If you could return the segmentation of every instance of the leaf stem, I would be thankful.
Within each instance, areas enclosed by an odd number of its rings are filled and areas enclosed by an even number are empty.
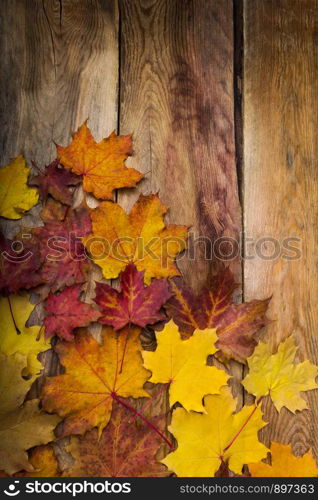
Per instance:
[[[128,331],[126,337],[124,346],[123,353],[120,366],[119,374],[121,374],[123,369],[123,365],[126,352],[128,340],[129,334],[130,336],[131,328],[131,322],[129,322]]]
[[[259,405],[263,399],[264,396],[262,396],[256,403],[254,408],[251,413],[246,420],[242,426],[237,433],[230,442],[223,450],[223,452],[227,451],[233,444],[245,428],[247,424],[248,424],[255,412],[259,406]]]
[[[21,332],[16,323],[15,318],[13,312],[12,306],[10,298],[10,296],[7,297],[7,298],[10,311],[13,323],[16,330],[18,334],[21,334]]]
[[[113,392],[112,394],[111,392],[111,397],[116,401],[132,412],[137,416],[138,416],[155,432],[167,443],[170,448],[170,449],[174,449],[174,447],[170,441],[163,435],[155,425],[140,413],[127,403],[123,401]]]

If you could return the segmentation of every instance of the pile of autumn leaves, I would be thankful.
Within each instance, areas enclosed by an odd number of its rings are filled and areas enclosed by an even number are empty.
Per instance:
[[[18,157],[0,171],[0,216],[7,219],[18,219],[40,201],[42,225],[34,228],[21,227],[13,241],[1,237],[0,298],[1,320],[0,343],[0,468],[4,474],[38,476],[166,476],[174,473],[180,476],[213,476],[220,473],[242,475],[244,465],[254,476],[317,475],[317,468],[310,452],[300,458],[293,456],[290,447],[276,443],[271,444],[271,465],[263,462],[270,450],[259,440],[259,431],[268,424],[263,417],[260,403],[269,396],[279,412],[284,407],[293,412],[307,408],[301,392],[317,388],[315,381],[318,369],[308,361],[294,363],[297,350],[293,337],[287,337],[274,354],[266,343],[257,343],[255,333],[268,322],[265,315],[269,300],[234,305],[231,297],[236,285],[231,272],[224,268],[198,297],[187,287],[174,262],[177,253],[185,249],[188,227],[164,224],[165,208],[157,195],[140,196],[129,215],[112,199],[114,190],[135,185],[144,175],[124,165],[127,157],[132,154],[132,136],[111,136],[96,144],[85,122],[74,135],[69,147],[57,147],[57,160],[31,179],[23,157]],[[255,403],[236,411],[237,403],[230,390],[228,368],[231,358],[247,365],[248,373],[242,382],[245,389],[255,397]],[[57,376],[37,378],[43,368],[38,355],[51,348],[51,342],[63,368]],[[73,200],[80,189],[101,201],[95,209],[89,209],[84,200],[79,206]],[[34,320],[34,306],[30,302],[30,293],[44,303],[44,318],[39,326]],[[140,335],[152,326],[155,345],[152,351],[141,347]],[[61,471],[56,456],[62,445],[68,454],[68,465]],[[90,299],[88,290],[98,265],[104,276],[97,283]],[[120,292],[105,282],[120,277]],[[103,324],[100,336],[90,334],[95,323]],[[140,241],[146,247],[152,241],[151,252],[140,252]],[[161,414],[166,393],[169,406],[166,414]],[[40,390],[40,399],[34,399],[34,383]],[[172,418],[167,430],[168,413]]]

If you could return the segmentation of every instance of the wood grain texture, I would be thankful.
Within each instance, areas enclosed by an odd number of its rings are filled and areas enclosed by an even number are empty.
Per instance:
[[[100,138],[117,127],[118,41],[118,19],[117,2],[113,0],[36,0],[3,0],[1,4],[1,31],[2,75],[0,87],[1,129],[1,161],[6,162],[13,156],[23,153],[29,161],[33,160],[42,166],[55,158],[56,152],[53,140],[59,143],[66,144],[70,137],[70,132],[77,128],[87,117],[93,133]]]
[[[55,142],[65,145],[69,142],[71,134],[85,119],[89,118],[89,127],[99,140],[117,127],[118,95],[118,9],[116,0],[31,0],[27,2],[23,0],[4,0],[1,4],[1,31],[2,75],[0,87],[1,129],[1,161],[3,165],[11,158],[23,152],[30,166],[32,159],[41,169],[56,157]],[[43,375],[54,374],[59,370],[57,358],[50,351],[41,357],[45,366]],[[37,225],[40,218],[27,216],[20,222],[25,225]],[[41,376],[31,395],[35,396],[43,380]],[[5,223],[4,228],[6,233],[12,230],[12,223]]]
[[[128,211],[141,192],[145,194],[158,192],[162,201],[170,208],[166,220],[170,223],[191,225],[190,251],[178,260],[178,265],[188,283],[197,291],[209,281],[218,264],[211,248],[218,237],[230,237],[238,241],[241,225],[241,215],[238,194],[235,159],[233,77],[233,18],[232,1],[196,0],[170,0],[119,0],[121,35],[120,98],[119,131],[124,134],[133,132],[135,153],[129,164],[147,175],[134,192],[127,190],[118,192],[117,201]],[[233,390],[242,405],[242,391],[239,384],[242,374],[242,367],[232,362]],[[241,276],[241,260],[237,256],[230,264],[239,283]],[[167,411],[169,407],[166,399],[162,398],[159,405],[162,412]],[[167,447],[162,450],[163,456],[169,451]],[[201,242],[194,244],[193,240],[199,238]]]
[[[167,221],[192,226],[190,244],[193,250],[192,237],[202,239],[194,247],[194,253],[188,253],[178,263],[188,282],[198,290],[209,278],[218,259],[213,258],[209,246],[219,237],[238,238],[241,227],[241,218],[236,176],[233,107],[233,23],[232,2],[228,0],[183,0],[120,0],[122,34],[121,41],[120,133],[133,132],[135,152],[130,164],[145,173],[146,177],[138,186],[143,193],[159,192],[164,203],[170,207]],[[118,196],[119,202],[128,209],[138,195],[133,196],[122,193]],[[240,281],[240,262],[237,258],[229,262]]]
[[[275,238],[283,248],[284,239],[292,237],[300,239],[292,244],[302,250],[298,260],[288,260],[295,252],[285,251],[275,259],[267,260],[258,257],[244,261],[244,288],[245,298],[264,297],[273,294],[269,315],[275,321],[267,328],[267,336],[273,348],[283,339],[294,332],[300,348],[299,358],[318,363],[318,309],[317,305],[318,285],[317,250],[318,239],[317,222],[318,171],[317,166],[317,114],[318,96],[317,92],[318,60],[317,46],[318,4],[317,0],[245,0],[244,103],[244,228],[247,236],[253,238],[254,242],[265,236]],[[308,395],[310,410],[294,415],[285,410],[278,416],[270,403],[265,405],[266,416],[272,422],[264,434],[267,443],[271,440],[292,444],[295,454],[302,454],[311,446],[318,457],[318,435],[316,422],[318,418],[318,391],[311,391]],[[264,243],[263,254],[268,257],[273,251],[273,243]],[[255,255],[255,249],[251,243],[248,250],[250,255]]]

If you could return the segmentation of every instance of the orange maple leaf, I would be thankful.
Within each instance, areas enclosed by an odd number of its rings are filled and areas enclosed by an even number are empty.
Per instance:
[[[97,143],[92,135],[85,121],[84,124],[72,135],[73,139],[69,146],[64,147],[57,144],[57,153],[61,164],[66,168],[71,169],[74,174],[83,175],[83,187],[85,191],[93,193],[96,198],[103,199],[112,199],[112,193],[115,189],[135,186],[137,182],[142,179],[143,174],[132,168],[127,168],[124,163],[127,158],[133,153],[132,146],[132,135],[121,136],[117,136],[114,131],[108,138],[103,139]]]
[[[133,207],[129,215],[116,203],[106,201],[90,212],[92,222],[93,234],[84,237],[83,241],[87,249],[91,254],[94,262],[102,268],[104,277],[108,279],[116,278],[125,269],[126,265],[133,262],[139,271],[145,271],[144,278],[145,283],[149,284],[152,278],[160,278],[181,275],[175,265],[174,260],[177,254],[186,248],[188,227],[171,224],[165,227],[164,218],[167,208],[160,200],[158,196],[153,194],[148,196],[141,195]]]
[[[77,434],[82,434],[92,427],[98,427],[100,434],[108,423],[110,418],[113,402],[118,396],[138,398],[150,396],[142,387],[150,376],[149,372],[143,367],[139,341],[140,329],[135,327],[123,329],[119,337],[111,327],[104,327],[103,332],[103,344],[101,345],[92,337],[83,331],[79,332],[74,343],[60,342],[55,348],[65,369],[64,374],[48,379],[44,386],[42,403],[44,408],[49,412],[55,412],[65,418],[63,425],[62,435]]]

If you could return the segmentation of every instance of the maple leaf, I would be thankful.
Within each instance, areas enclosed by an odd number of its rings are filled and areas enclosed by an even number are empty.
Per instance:
[[[159,311],[162,306],[171,296],[169,289],[168,283],[165,279],[157,280],[148,286],[145,286],[143,281],[144,271],[139,272],[136,268],[134,264],[128,264],[125,270],[120,274],[121,293],[106,284],[100,283],[96,283],[96,295],[95,302],[102,310],[102,316],[99,320],[100,323],[111,325],[118,330],[129,324],[134,324],[144,328],[148,324],[152,324],[165,319],[165,314]]]
[[[0,353],[0,392],[1,396],[0,403],[0,421],[3,415],[12,411],[22,405],[26,395],[35,379],[35,377],[30,377],[27,379],[22,378],[22,373],[27,364],[27,356],[18,353],[8,356]]]
[[[103,345],[99,345],[94,338],[82,332],[75,337],[74,343],[60,342],[55,348],[67,373],[48,379],[44,386],[42,399],[43,407],[50,412],[56,412],[65,418],[63,430],[63,435],[76,434],[82,434],[92,427],[97,426],[100,434],[109,421],[114,399],[119,396],[126,397],[149,397],[148,393],[142,387],[149,377],[149,372],[144,369],[140,352],[139,329],[135,327],[124,330],[119,337],[111,328],[103,327]]]
[[[58,464],[53,448],[49,445],[43,445],[35,448],[30,451],[29,456],[29,461],[34,471],[16,473],[14,477],[58,477],[60,476]]]
[[[38,374],[42,368],[42,364],[38,361],[37,356],[41,353],[51,348],[51,345],[40,335],[41,327],[37,326],[25,327],[26,323],[34,309],[34,305],[30,304],[28,294],[25,293],[20,295],[5,297],[0,298],[0,326],[1,330],[0,343],[0,351],[7,355],[14,354],[18,352],[26,356],[26,366],[22,373],[26,376],[30,374]]]
[[[61,338],[68,341],[72,341],[74,338],[73,329],[79,327],[87,326],[92,322],[97,320],[100,316],[100,312],[92,308],[91,305],[85,303],[78,300],[80,293],[80,285],[74,285],[71,287],[66,288],[59,294],[50,294],[46,303],[45,309],[48,314],[44,320],[45,332],[45,337],[48,338],[55,333]]]
[[[278,411],[284,406],[293,412],[307,408],[307,404],[299,392],[306,391],[318,388],[315,379],[318,375],[318,367],[312,364],[307,360],[301,363],[294,364],[296,353],[298,348],[295,343],[293,336],[289,336],[285,341],[280,344],[276,353],[272,354],[269,344],[264,343],[260,343],[255,350],[253,355],[248,360],[249,372],[242,382],[245,389],[259,399],[265,396],[269,395]]]
[[[132,146],[132,135],[118,136],[113,132],[108,138],[102,139],[98,144],[94,139],[85,121],[85,123],[72,135],[73,139],[68,147],[57,146],[57,153],[61,163],[67,168],[72,170],[75,174],[83,175],[83,187],[85,191],[90,192],[98,199],[112,199],[112,194],[115,189],[134,186],[142,179],[144,175],[132,168],[127,168],[124,163],[127,158],[133,153]]]
[[[19,353],[10,356],[0,355],[0,392],[1,396],[0,403],[0,469],[8,474],[12,474],[22,469],[29,470],[33,470],[28,461],[26,450],[38,445],[46,443],[54,439],[53,430],[59,421],[59,417],[47,415],[41,412],[38,408],[38,400],[27,401],[21,409],[21,407],[26,395],[35,379],[35,377],[30,377],[27,379],[22,378],[22,373],[27,363],[27,357]]]
[[[198,296],[187,286],[182,278],[178,277],[171,280],[171,291],[175,294],[165,305],[167,313],[179,327],[183,335],[187,337],[191,335],[195,329],[216,328],[219,339],[216,345],[220,349],[223,356],[245,363],[247,357],[251,355],[257,343],[254,337],[257,331],[269,322],[265,315],[270,299],[262,300],[255,300],[237,305],[232,302],[232,294],[236,286],[232,272],[228,268],[224,268],[214,278],[210,289],[205,288]]]
[[[170,475],[167,469],[156,460],[156,454],[162,442],[160,437],[146,423],[136,419],[131,411],[119,404],[113,407],[111,420],[100,437],[96,429],[88,432],[81,438],[71,438],[71,443],[67,450],[75,460],[71,468],[67,470],[64,476],[71,477],[157,477]],[[152,419],[152,423],[162,427],[162,419],[157,417]]]
[[[33,207],[38,201],[38,195],[36,190],[32,189],[27,186],[27,182],[30,170],[27,168],[25,159],[21,155],[12,160],[10,164],[0,169],[0,216],[12,219],[20,219],[24,213]]]
[[[249,471],[253,477],[317,477],[318,473],[318,470],[315,459],[311,453],[307,453],[300,457],[294,456],[290,446],[273,442],[271,445],[271,465],[261,462],[259,463],[249,464]]]
[[[14,474],[13,477],[56,477],[60,476],[59,471],[58,463],[52,446],[48,445],[43,445],[32,449],[29,453],[29,465],[34,469],[31,471],[21,471]],[[2,471],[0,473],[0,477],[11,477]]]
[[[8,474],[13,474],[23,469],[27,471],[32,471],[33,467],[29,462],[26,450],[39,445],[46,444],[54,439],[54,435],[53,431],[60,420],[56,415],[48,415],[39,410],[38,406],[39,400],[32,400],[26,402],[22,408],[19,408],[0,416],[0,470],[4,471]]]
[[[73,200],[73,194],[70,189],[71,186],[76,186],[81,182],[81,178],[75,174],[59,166],[59,160],[54,160],[52,163],[45,167],[45,170],[32,178],[31,185],[37,186],[42,199],[45,201],[50,194],[55,199],[66,205],[71,205]]]
[[[0,235],[0,289],[6,293],[16,293],[19,289],[24,288],[28,289],[39,285],[42,281],[39,271],[41,264],[39,250],[37,243],[32,244],[28,241],[24,241],[18,238],[15,240],[9,240]]]
[[[167,467],[181,477],[211,477],[217,472],[222,462],[228,463],[229,469],[237,474],[241,474],[243,466],[248,463],[258,461],[266,457],[268,449],[258,441],[257,435],[259,430],[267,424],[262,419],[262,412],[258,406],[247,406],[234,415],[236,401],[232,398],[229,387],[224,387],[219,395],[209,395],[204,398],[205,414],[189,412],[182,408],[174,410],[169,431],[174,435],[178,442],[178,449],[166,456],[162,461]]]
[[[42,265],[40,271],[42,282],[47,283],[51,288],[51,293],[74,284],[81,283],[85,281],[89,265],[81,239],[81,238],[89,233],[91,229],[90,219],[86,209],[82,207],[77,210],[67,210],[64,219],[60,221],[60,213],[56,211],[56,217],[45,221],[44,226],[35,228],[32,232],[33,238],[40,245],[40,258]]]
[[[101,267],[105,278],[110,279],[115,278],[125,269],[126,265],[133,262],[139,271],[145,271],[144,279],[148,285],[152,278],[159,278],[179,275],[180,273],[173,262],[177,254],[186,248],[187,226],[170,225],[165,226],[163,217],[168,208],[163,205],[157,195],[145,196],[141,195],[133,207],[129,215],[117,204],[110,202],[103,202],[95,209],[91,211],[93,234],[83,239],[83,240],[95,263]]]
[[[201,401],[206,394],[213,394],[220,393],[221,386],[226,385],[228,378],[225,372],[213,366],[207,366],[207,358],[216,351],[214,344],[217,339],[215,329],[196,330],[188,340],[181,340],[177,325],[170,321],[161,332],[156,332],[157,347],[155,352],[146,351],[142,352],[145,367],[151,371],[152,375],[149,381],[155,383],[170,383],[169,392],[170,407],[179,401],[187,410],[205,411]]]

